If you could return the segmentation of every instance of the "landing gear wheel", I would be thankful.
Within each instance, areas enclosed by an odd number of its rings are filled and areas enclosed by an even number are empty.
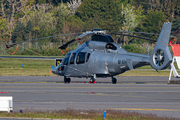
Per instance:
[[[93,79],[92,77],[89,82],[92,83],[96,82],[95,81],[94,77]]]
[[[96,83],[96,79],[95,78],[91,78],[89,82],[90,83]]]
[[[64,83],[70,83],[71,81],[71,79],[69,78],[64,77]]]
[[[96,83],[96,74],[94,74],[93,77],[92,76],[89,82],[90,83]]]
[[[69,79],[68,77],[68,83],[72,82],[71,81],[70,77]]]
[[[116,84],[117,83],[117,79],[116,78],[112,78],[112,84]]]

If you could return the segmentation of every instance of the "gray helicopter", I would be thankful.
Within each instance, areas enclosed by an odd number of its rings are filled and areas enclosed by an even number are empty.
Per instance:
[[[142,66],[149,65],[156,70],[161,70],[165,69],[170,66],[170,64],[172,61],[172,57],[169,49],[168,46],[172,23],[166,22],[163,26],[157,42],[155,47],[151,55],[147,55],[128,52],[120,46],[114,42],[110,35],[105,34],[107,32],[100,29],[94,29],[90,31],[84,33],[60,47],[58,48],[62,49],[66,49],[67,46],[73,42],[77,40],[79,41],[84,37],[88,35],[92,35],[90,41],[85,42],[74,50],[73,50],[66,54],[61,63],[57,66],[52,69],[52,73],[62,76],[64,76],[64,83],[70,83],[71,80],[70,77],[80,77],[91,78],[89,82],[94,83],[98,77],[111,77],[112,79],[112,83],[115,84],[117,83],[117,79],[113,77],[115,76],[129,70],[133,70],[134,69]],[[125,34],[118,33],[115,35],[123,35]],[[152,40],[153,39],[145,38],[144,39]],[[130,35],[130,36],[134,37],[135,36]]]
[[[172,23],[166,22],[163,26],[160,34],[146,33],[147,34],[159,35],[159,37],[155,47],[151,55],[147,55],[128,52],[120,46],[114,42],[110,35],[106,34],[106,31],[99,29],[95,29],[82,33],[74,33],[59,35],[52,36],[40,38],[24,41],[22,42],[29,42],[37,40],[55,37],[69,35],[79,35],[74,39],[59,47],[59,49],[66,49],[69,44],[78,40],[81,44],[80,40],[84,37],[88,35],[92,35],[90,40],[84,43],[75,49],[66,54],[61,63],[57,66],[52,69],[52,73],[62,76],[64,76],[64,83],[70,83],[71,80],[70,77],[81,77],[90,78],[90,83],[94,83],[98,77],[112,77],[112,83],[115,84],[117,83],[117,79],[113,77],[126,71],[135,69],[142,66],[149,65],[156,70],[161,70],[165,69],[170,66],[170,64],[172,61],[172,57],[168,47]],[[109,33],[111,34],[127,36],[139,38],[153,41],[157,41],[149,38],[147,38],[126,34],[122,34],[122,32],[115,33]],[[7,44],[6,47],[7,49],[19,43]],[[145,33],[143,32],[131,32],[134,33]],[[127,31],[123,31],[123,33],[125,32]]]

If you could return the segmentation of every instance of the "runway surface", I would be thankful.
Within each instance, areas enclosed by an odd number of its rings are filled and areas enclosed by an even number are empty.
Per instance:
[[[47,110],[54,110],[70,108],[79,109],[102,109],[106,110],[108,109],[119,110],[136,111],[142,113],[150,113],[157,114],[158,116],[179,117],[180,119],[180,86],[178,85],[166,84],[168,79],[164,80],[165,84],[126,84],[126,82],[119,84],[111,84],[108,82],[105,84],[107,80],[100,80],[103,84],[73,83],[69,84],[59,83],[53,83],[49,82],[45,83],[31,83],[34,81],[34,77],[33,77],[29,77],[27,83],[0,83],[0,96],[13,96],[13,103],[14,101],[13,107],[14,111],[25,110],[23,109]],[[154,81],[158,81],[158,77],[153,77]],[[151,77],[146,77],[146,80],[151,81]],[[6,80],[4,77],[0,77],[0,81],[2,82],[2,79]],[[27,77],[22,77],[22,80],[26,81]],[[20,77],[13,77],[21,81]],[[133,82],[133,78],[129,77],[129,80]],[[135,81],[139,78],[135,76],[134,81]],[[56,81],[54,76],[52,81]],[[9,77],[5,78],[9,81]],[[41,77],[35,77],[36,78],[45,78]],[[120,81],[119,78],[118,76],[118,81]],[[138,81],[142,81],[141,79]]]
[[[18,83],[22,82],[25,83],[40,83],[38,82],[45,83],[63,83],[64,81],[64,77],[60,76],[0,76],[0,83]],[[117,83],[120,84],[167,84],[169,78],[166,75],[166,77],[148,76],[120,76],[115,78],[117,78]],[[81,78],[71,78],[71,82],[74,83],[89,83],[87,82],[91,79]],[[99,83],[107,83],[111,84],[111,78],[109,77],[107,78],[99,78],[96,80],[98,84]],[[179,79],[173,78],[174,79],[178,80]]]

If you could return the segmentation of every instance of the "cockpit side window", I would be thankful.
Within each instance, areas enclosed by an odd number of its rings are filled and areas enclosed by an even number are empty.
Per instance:
[[[82,52],[78,53],[78,54],[76,62],[77,64],[81,64],[85,63],[85,54],[87,53]]]
[[[76,53],[74,53],[71,55],[70,64],[74,64],[74,60],[76,55]]]
[[[68,65],[69,57],[70,57],[70,53],[69,53],[64,57],[63,61],[63,65]]]
[[[90,55],[90,53],[87,53],[86,60],[86,62],[88,62]]]

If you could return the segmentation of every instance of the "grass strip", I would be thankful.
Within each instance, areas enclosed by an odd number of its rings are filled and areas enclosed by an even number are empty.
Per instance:
[[[42,118],[59,119],[74,119],[97,120],[104,120],[104,110],[92,110],[94,109],[88,110],[79,110],[68,108],[66,109],[61,110],[45,111],[39,111],[31,109],[27,109],[25,110],[21,113],[15,112],[11,113],[3,112],[0,113],[0,117],[5,117],[22,118]],[[180,120],[180,119],[176,118],[168,117],[159,117],[155,114],[144,114],[136,112],[125,111],[115,110],[106,110],[106,120]]]
[[[49,70],[51,70],[53,65],[54,67],[55,65],[55,60],[40,60],[24,59],[19,59],[7,58],[4,58],[0,59],[0,76],[14,76],[12,75],[21,76],[43,76],[50,75]]]
[[[55,60],[40,60],[24,59],[6,58],[0,58],[0,76],[50,76],[49,70],[53,69],[52,68],[52,66],[55,66]],[[157,72],[153,69],[152,69],[150,65],[146,66],[144,66],[134,70],[131,70],[119,75],[120,76],[169,76],[169,71],[161,71]],[[53,75],[52,73],[51,75]]]
[[[0,55],[0,56],[11,57],[45,57],[43,58],[50,57],[54,58],[65,57],[63,56],[44,56],[38,55],[40,56],[34,55]]]

